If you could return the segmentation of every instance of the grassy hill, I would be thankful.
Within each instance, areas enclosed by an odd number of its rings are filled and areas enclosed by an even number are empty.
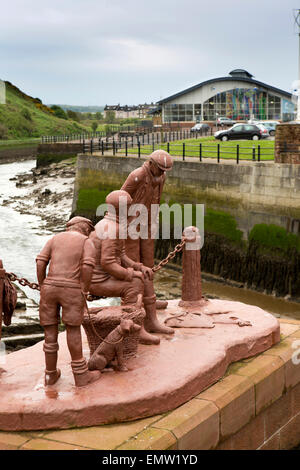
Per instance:
[[[54,111],[42,103],[40,99],[30,97],[24,93],[15,86],[9,82],[5,82],[6,86],[6,104],[0,104],[0,139],[19,139],[39,137],[43,135],[57,135],[75,133],[91,130],[89,128],[75,121],[68,119],[62,119],[55,116]]]

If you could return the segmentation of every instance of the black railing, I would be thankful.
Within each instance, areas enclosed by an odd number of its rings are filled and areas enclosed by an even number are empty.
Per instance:
[[[82,133],[78,133],[66,135],[46,136],[42,136],[42,143],[55,143],[64,142],[68,143],[73,142],[81,142],[88,139],[110,138],[117,134],[119,139],[133,138],[131,139],[137,138],[143,145],[148,142],[149,144],[149,139],[158,143],[162,142],[180,140],[193,138],[197,138],[201,136],[211,136],[215,133],[215,128],[211,127],[207,129],[194,132],[189,129],[173,130],[169,130],[163,129],[155,130],[152,128],[147,128],[127,126],[120,127],[116,126],[110,126],[109,130],[103,131],[90,132]]]
[[[137,155],[139,159],[143,155],[148,155],[155,150],[162,148],[173,156],[182,157],[183,162],[188,157],[194,157],[201,161],[206,158],[215,158],[219,164],[221,159],[230,160],[235,160],[237,164],[242,160],[257,162],[269,160],[270,162],[274,157],[274,149],[263,147],[259,144],[255,145],[247,145],[243,146],[239,144],[230,146],[217,143],[201,141],[197,143],[166,141],[164,136],[156,141],[157,137],[154,133],[153,137],[142,141],[137,138],[113,139],[92,139],[83,141],[83,153],[96,154],[104,155],[108,152],[113,154],[122,153],[126,157],[132,155]]]

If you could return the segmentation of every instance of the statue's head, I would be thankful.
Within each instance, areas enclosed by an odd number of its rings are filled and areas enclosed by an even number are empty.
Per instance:
[[[163,150],[160,149],[155,151],[149,156],[150,164],[150,169],[154,176],[160,176],[166,171],[168,171],[172,169],[173,164],[173,160],[169,153]]]
[[[69,231],[77,231],[87,236],[94,230],[95,230],[91,220],[88,219],[84,217],[78,216],[76,216],[69,220],[66,225],[66,230]]]
[[[124,336],[128,336],[131,332],[132,333],[140,331],[141,327],[141,326],[133,322],[133,320],[129,319],[121,319],[120,325],[121,331]]]
[[[121,207],[124,208],[123,214],[127,213],[128,209],[132,203],[132,199],[129,193],[123,190],[117,190],[108,194],[105,201],[108,206],[107,207],[108,213],[113,212],[114,214],[114,210],[117,215],[120,213]],[[126,208],[126,213],[125,211]]]

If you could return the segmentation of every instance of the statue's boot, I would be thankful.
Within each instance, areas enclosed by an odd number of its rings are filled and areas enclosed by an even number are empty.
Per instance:
[[[168,301],[162,300],[156,300],[156,309],[162,310],[167,308],[168,304]]]
[[[141,326],[139,341],[141,344],[150,345],[158,345],[160,342],[160,338],[149,333],[145,330],[144,326]]]
[[[78,387],[82,387],[90,384],[98,380],[101,376],[101,372],[97,370],[95,371],[89,371],[88,368],[86,360],[83,358],[71,362],[71,365],[74,377],[75,385]]]
[[[53,385],[57,382],[61,375],[61,371],[57,367],[57,352],[59,348],[59,347],[58,343],[48,343],[44,342],[43,349],[45,353],[45,360],[46,364],[45,375],[45,379],[44,381],[46,386],[49,385]]]
[[[155,333],[168,334],[174,334],[174,329],[173,329],[162,324],[159,321],[156,314],[156,300],[155,295],[151,297],[144,297],[144,307],[146,312],[146,316],[144,322],[144,326],[147,332]]]

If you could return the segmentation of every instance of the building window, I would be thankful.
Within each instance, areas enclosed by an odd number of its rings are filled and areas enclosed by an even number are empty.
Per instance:
[[[218,116],[225,116],[237,120],[246,120],[253,116],[259,119],[267,119],[267,92],[257,89],[236,88],[225,92],[220,93],[210,98],[203,103],[203,114],[204,120],[215,120],[218,112]]]
[[[194,120],[193,113],[193,104],[166,104],[164,107],[164,122],[169,122],[188,121],[192,121]],[[201,105],[194,105],[196,106],[200,106],[200,117],[201,115]]]

